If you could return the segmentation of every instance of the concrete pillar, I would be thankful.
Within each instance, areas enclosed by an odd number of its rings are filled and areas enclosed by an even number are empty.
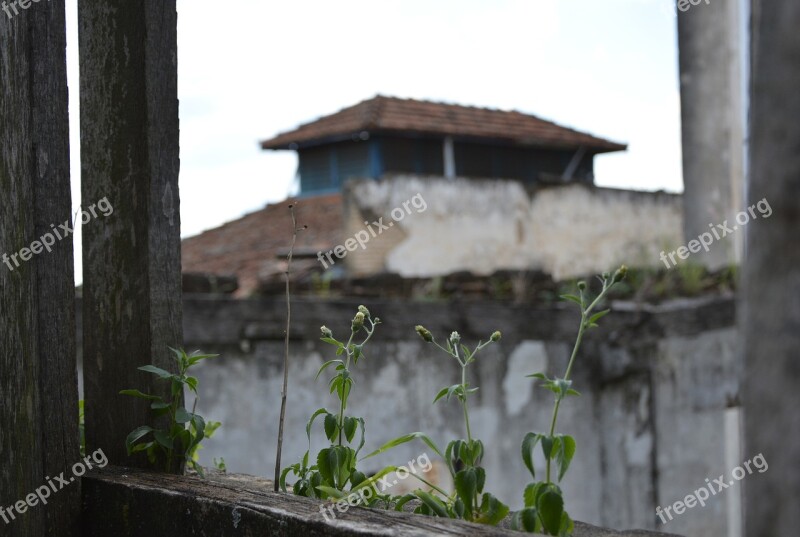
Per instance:
[[[740,322],[744,335],[745,373],[743,383],[746,459],[762,453],[769,466],[767,471],[747,476],[742,482],[745,492],[745,536],[766,537],[796,535],[800,526],[800,398],[800,252],[800,122],[800,39],[796,36],[800,22],[800,3],[795,0],[753,0],[752,79],[750,121],[751,145],[748,199],[750,204],[766,198],[773,211],[770,218],[751,222],[746,228],[747,254],[743,265]]]
[[[721,224],[727,219],[731,223],[734,215],[741,209],[743,188],[743,123],[741,85],[741,45],[739,0],[701,2],[696,5],[684,0],[678,4],[678,27],[684,193],[684,235],[686,243],[709,230],[709,224]],[[703,252],[693,255],[692,261],[703,263],[713,270],[739,261],[743,233],[739,232],[714,242],[708,253]]]

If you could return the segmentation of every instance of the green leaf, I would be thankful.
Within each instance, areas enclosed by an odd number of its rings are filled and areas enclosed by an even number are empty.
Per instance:
[[[541,439],[543,435],[536,433],[530,432],[525,435],[521,450],[523,462],[528,469],[534,479],[535,479],[535,472],[533,462],[533,451],[536,445]]]
[[[535,378],[543,380],[549,380],[547,376],[543,373],[539,372],[538,373],[530,374],[531,375],[526,375],[527,378]]]
[[[171,407],[171,404],[169,403],[154,401],[155,402],[151,403],[150,408],[154,410],[158,410],[167,409]]]
[[[188,423],[191,419],[191,415],[185,408],[181,407],[177,409],[175,416],[175,422],[181,424]]]
[[[560,535],[566,537],[570,537],[574,530],[574,523],[565,510],[562,514],[562,517],[559,532]]]
[[[337,417],[331,414],[327,414],[324,419],[324,428],[326,436],[333,443],[338,433],[338,428]]]
[[[364,481],[366,478],[365,474],[357,470],[355,470],[351,473],[350,478],[351,488],[357,487],[360,483]]]
[[[528,484],[526,487],[523,494],[524,503],[525,507],[530,508],[535,508],[537,504],[538,497],[541,490],[546,484],[545,482],[537,482]]]
[[[194,429],[195,433],[194,438],[192,441],[193,445],[199,444],[205,436],[206,425],[205,421],[203,417],[197,414],[191,414],[191,424]]]
[[[168,449],[173,449],[173,440],[165,431],[159,430],[155,430],[153,433],[155,439],[159,444]]]
[[[479,523],[495,526],[509,513],[509,507],[503,503],[493,495],[489,493],[484,493],[482,499],[481,506],[481,510],[483,514],[477,521]]]
[[[454,385],[444,388],[438,393],[436,397],[433,401],[434,404],[441,398],[446,396],[447,401],[454,393],[458,393],[461,388],[461,384],[454,384]]]
[[[191,376],[187,376],[185,380],[186,385],[189,386],[190,390],[196,394],[197,393],[198,379],[195,377]]]
[[[314,488],[325,493],[330,497],[340,500],[346,498],[347,494],[335,488],[323,485],[319,485]]]
[[[218,354],[197,354],[193,353],[192,355],[188,356],[187,364],[189,368],[194,365],[200,361],[211,358],[218,357]]]
[[[465,512],[468,518],[472,518],[472,509],[477,491],[477,476],[474,468],[466,468],[456,474],[454,485],[458,496],[464,501],[465,507]]]
[[[477,480],[476,485],[476,489],[478,494],[482,493],[485,485],[486,475],[485,469],[481,467],[476,467],[475,469]]]
[[[307,436],[310,443],[311,428],[314,421],[319,415],[324,414],[328,414],[328,411],[324,408],[319,408],[313,413],[311,417],[307,423],[306,428]]]
[[[294,470],[296,472],[295,468],[292,465],[283,469],[280,475],[279,483],[280,491],[287,492],[286,482],[286,478],[289,472]]]
[[[355,435],[358,422],[356,418],[352,417],[344,417],[344,433],[346,438],[348,442],[352,442]]]
[[[591,324],[595,323],[611,311],[610,309],[607,309],[596,313],[589,318],[588,323]]]
[[[558,480],[561,481],[566,472],[575,453],[576,449],[576,443],[573,437],[568,435],[560,435],[559,450],[556,455],[556,459],[559,465],[559,473]]]
[[[325,362],[321,367],[320,367],[317,374],[315,378],[315,382],[317,380],[320,375],[326,368],[335,363],[342,364],[343,364],[342,360],[336,359]]]
[[[320,474],[324,482],[328,483],[335,486],[335,479],[334,475],[338,471],[338,467],[340,462],[338,458],[338,452],[332,448],[324,448],[318,453],[317,460],[317,466]]]
[[[536,509],[532,507],[526,507],[515,514],[515,516],[517,527],[513,529],[521,529],[527,532],[535,532],[539,529],[538,524],[538,514]]]
[[[140,426],[132,431],[126,438],[126,446],[128,450],[129,456],[132,452],[132,446],[139,440],[155,430],[149,426]]]
[[[537,507],[542,525],[546,532],[552,535],[558,535],[563,512],[563,500],[560,494],[551,488],[542,493],[539,498],[537,503]]]
[[[418,498],[412,493],[408,493],[399,498],[396,502],[394,509],[397,511],[403,511],[403,506],[410,501]]]
[[[136,452],[145,451],[151,448],[154,444],[155,443],[151,441],[151,442],[136,444],[131,450],[129,454],[136,453]]]
[[[361,435],[361,439],[358,447],[355,451],[356,457],[363,447],[365,443],[365,420],[362,418],[356,418],[360,426]]]
[[[411,441],[415,439],[421,439],[426,444],[433,449],[435,453],[444,459],[440,449],[436,445],[428,436],[421,432],[415,432],[400,437],[390,441],[371,453],[362,458],[362,460],[375,456],[388,450],[395,447]]]
[[[163,399],[159,396],[151,395],[143,393],[138,390],[132,389],[126,389],[119,392],[120,395],[126,395],[144,399],[157,401],[161,401]]]
[[[580,297],[574,295],[568,294],[564,294],[566,295],[560,295],[560,298],[574,302],[583,307],[583,303]]]
[[[452,511],[456,518],[463,519],[466,512],[466,508],[464,503],[461,498],[456,498],[455,502],[453,502],[453,506]]]
[[[553,437],[542,435],[541,439],[542,447],[543,454],[546,460],[551,459],[552,455],[552,450],[555,440]]]
[[[221,427],[222,423],[217,421],[207,421],[205,429],[205,435],[207,438],[211,438],[219,427]]]
[[[343,344],[337,340],[333,338],[324,337],[319,339],[322,341],[338,347],[344,346],[343,345]]]
[[[390,473],[395,471],[399,468],[395,466],[388,466],[383,468],[378,472],[366,479],[362,481],[357,485],[351,487],[351,492],[355,492],[363,488],[367,487],[371,487],[374,483],[378,482],[381,478]]]
[[[440,390],[433,401],[434,404],[440,399],[448,394],[449,388],[450,387],[447,387]]]
[[[163,369],[153,365],[146,365],[136,368],[139,370],[147,372],[154,374],[158,376],[162,379],[167,379],[173,376],[173,374]]]
[[[415,491],[415,493],[420,500],[437,516],[447,518],[449,517],[446,506],[439,498],[427,492],[420,490]]]

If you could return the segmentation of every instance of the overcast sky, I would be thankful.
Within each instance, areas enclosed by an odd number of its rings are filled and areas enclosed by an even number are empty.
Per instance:
[[[180,197],[183,236],[190,236],[287,197],[298,165],[295,153],[260,151],[258,141],[379,94],[506,109],[516,109],[629,145],[629,151],[595,158],[597,185],[648,190],[682,191],[676,19],[669,0],[311,0],[289,2],[274,0],[178,0],[178,44],[181,152]],[[77,0],[67,0],[73,200],[74,210],[80,205],[78,109]],[[79,258],[75,277],[81,279]]]

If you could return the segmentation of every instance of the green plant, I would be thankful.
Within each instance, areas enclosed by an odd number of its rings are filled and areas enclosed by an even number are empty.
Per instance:
[[[290,290],[292,261],[298,232],[307,229],[307,225],[302,228],[298,228],[295,213],[295,204],[289,204],[289,209],[292,222],[292,239],[287,258],[287,268],[285,274],[285,290],[287,313],[284,346],[283,377],[283,383],[282,387],[279,426],[273,484],[275,492],[278,492],[280,470],[282,454],[283,438],[288,387],[289,343],[290,339],[291,319],[291,297]]]
[[[449,400],[453,395],[461,402],[467,438],[454,440],[448,444],[444,454],[427,435],[417,432],[392,440],[364,458],[371,457],[392,448],[415,439],[421,439],[444,460],[452,477],[455,490],[450,494],[418,477],[434,490],[429,492],[418,489],[395,500],[395,509],[401,510],[404,504],[412,500],[417,500],[421,502],[414,512],[423,514],[462,519],[479,523],[495,525],[507,515],[509,508],[489,492],[484,492],[486,474],[480,463],[484,453],[484,446],[481,441],[472,437],[469,418],[468,397],[479,388],[469,388],[466,378],[468,366],[475,361],[476,354],[491,343],[499,341],[502,335],[496,330],[485,343],[479,342],[473,350],[462,344],[458,332],[453,332],[447,342],[447,349],[438,344],[431,333],[422,326],[417,326],[416,331],[424,341],[434,344],[446,353],[456,359],[461,367],[461,382],[441,389],[434,399],[433,404],[442,399]]]
[[[79,421],[79,449],[81,457],[86,457],[85,427],[85,400],[79,400]]]
[[[166,428],[158,429],[147,425],[136,428],[126,437],[126,447],[129,455],[144,451],[152,464],[163,464],[166,472],[182,472],[184,465],[188,465],[202,476],[203,470],[194,457],[200,443],[206,435],[207,425],[202,417],[194,412],[199,398],[197,390],[198,378],[188,375],[188,370],[202,360],[218,356],[194,353],[188,356],[185,351],[170,348],[178,364],[178,373],[175,374],[153,365],[142,366],[137,369],[155,375],[160,381],[170,382],[170,396],[168,400],[160,396],[143,393],[135,389],[122,390],[120,394],[140,398],[150,401],[150,409],[155,417],[166,418]],[[184,388],[187,388],[196,395],[191,413],[182,405]],[[217,425],[212,427],[212,432],[216,429]]]
[[[203,447],[198,441],[190,450],[188,454],[187,454],[191,461],[190,463],[193,469],[203,476],[202,466],[199,463],[199,451],[203,449]],[[212,438],[218,428],[221,426],[221,422],[215,421],[206,421],[204,429],[204,438],[207,439]],[[222,468],[216,463],[216,459],[213,459],[213,466],[216,468],[224,471],[224,459],[221,458],[222,464]]]
[[[586,283],[582,281],[577,284],[579,296],[563,294],[562,298],[577,303],[581,309],[581,318],[577,337],[563,378],[549,378],[543,373],[536,373],[528,376],[544,381],[542,386],[555,394],[555,400],[549,433],[530,432],[525,435],[522,445],[522,459],[532,476],[536,480],[533,462],[533,455],[536,445],[540,444],[546,464],[545,481],[535,481],[526,486],[523,496],[525,507],[512,516],[512,528],[566,537],[572,534],[573,523],[564,507],[563,495],[561,489],[554,481],[551,471],[552,463],[556,463],[558,483],[562,480],[576,451],[576,442],[572,436],[555,433],[560,404],[569,395],[579,396],[578,392],[572,388],[572,382],[570,378],[577,354],[586,331],[597,326],[597,321],[608,313],[608,309],[596,313],[592,313],[611,289],[625,277],[628,269],[624,265],[613,274],[605,273],[601,276],[602,289],[595,299],[589,302]]]
[[[339,403],[337,412],[331,412],[324,408],[317,409],[312,415],[306,426],[309,447],[300,462],[284,468],[279,479],[281,490],[286,491],[286,480],[289,473],[293,473],[298,478],[292,486],[294,494],[308,497],[341,499],[346,496],[346,486],[350,487],[349,494],[372,484],[394,468],[388,467],[369,478],[356,469],[357,457],[365,442],[365,422],[363,418],[346,415],[348,400],[354,383],[350,367],[358,364],[358,360],[365,357],[364,348],[380,321],[378,317],[372,318],[368,309],[361,305],[352,321],[349,340],[345,343],[335,339],[330,329],[321,326],[322,336],[321,340],[336,347],[336,355],[344,357],[327,361],[318,369],[317,378],[330,366],[335,366],[336,374],[329,382],[330,394],[335,393]],[[311,447],[311,431],[314,421],[322,416],[325,436],[329,442],[329,446],[319,451],[315,459],[316,464],[309,466],[309,458]],[[359,428],[361,433],[358,447],[353,449],[351,445]],[[355,336],[363,329],[366,334],[361,343],[354,343]],[[373,504],[379,500],[387,500],[386,495],[379,495],[369,499],[368,504]]]

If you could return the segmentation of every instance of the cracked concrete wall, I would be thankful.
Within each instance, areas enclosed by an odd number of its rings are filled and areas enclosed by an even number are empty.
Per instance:
[[[611,303],[612,313],[603,319],[600,330],[588,333],[574,370],[574,386],[583,396],[566,400],[560,412],[558,432],[574,435],[579,449],[562,484],[571,513],[576,519],[606,527],[654,529],[697,537],[732,536],[741,522],[741,482],[662,525],[654,509],[670,505],[758,454],[741,452],[738,426],[740,364],[733,297],[706,297],[651,306],[625,302]],[[461,408],[453,401],[431,404],[437,390],[460,381],[459,365],[417,337],[412,326],[421,321],[441,339],[455,329],[471,344],[498,328],[504,332],[500,343],[485,348],[467,380],[479,389],[470,403],[473,434],[486,445],[487,487],[514,508],[522,505],[521,495],[530,478],[521,461],[520,444],[526,432],[548,430],[554,397],[524,376],[539,371],[562,376],[574,341],[577,313],[563,304],[547,308],[492,302],[420,302],[372,300],[366,305],[384,321],[353,372],[356,380],[348,413],[367,419],[365,454],[399,435],[424,430],[439,444],[464,436]],[[184,297],[185,348],[221,353],[221,357],[203,362],[196,371],[200,384],[199,414],[224,423],[214,438],[203,441],[202,464],[224,456],[230,471],[269,476],[273,474],[282,376],[284,311],[282,299],[241,300],[202,296]],[[283,466],[297,462],[307,448],[304,424],[317,408],[336,404],[325,385],[328,377],[315,381],[317,370],[334,348],[316,339],[320,325],[327,324],[337,335],[345,331],[358,303],[346,300],[328,301],[294,299],[289,394]],[[428,477],[449,486],[445,468],[421,441],[360,463],[361,470],[374,471],[386,464],[404,464],[426,452],[435,465]],[[313,450],[321,447],[321,431],[313,435]],[[539,478],[545,473],[541,459],[534,465]],[[411,478],[398,486],[410,487]]]
[[[583,345],[573,380],[582,397],[569,399],[561,408],[558,431],[575,436],[579,448],[563,484],[570,513],[579,520],[608,527],[655,529],[700,537],[725,536],[738,514],[735,501],[740,488],[732,488],[708,501],[706,507],[691,509],[663,526],[654,508],[671,504],[742,461],[729,454],[738,431],[730,426],[729,413],[738,403],[737,332],[733,329],[735,314],[732,299],[676,301],[656,308],[617,302],[598,333],[593,331]],[[499,304],[425,304],[392,301],[366,305],[385,320],[367,349],[367,357],[353,369],[356,381],[348,413],[367,419],[365,453],[402,434],[424,430],[440,445],[464,435],[461,409],[454,401],[431,403],[439,388],[459,382],[459,365],[416,337],[411,319],[425,323],[441,338],[456,328],[469,343],[499,327],[504,335],[499,344],[485,348],[468,381],[480,388],[471,401],[472,430],[486,445],[487,488],[515,508],[522,504],[521,494],[530,479],[520,459],[520,444],[526,431],[547,431],[552,410],[552,393],[536,387],[525,375],[539,371],[562,375],[572,348],[576,318],[573,310],[556,307],[545,310]],[[224,456],[230,471],[272,476],[281,386],[283,306],[277,298],[248,301],[189,297],[184,302],[186,347],[223,355],[198,367],[201,397],[197,412],[224,424],[215,437],[203,442],[202,463]],[[345,329],[345,314],[356,307],[350,302],[295,301],[289,396],[283,466],[297,462],[307,448],[304,424],[316,408],[335,406],[323,379],[314,382],[318,367],[331,356],[332,347],[316,340],[318,325],[327,324],[337,333]],[[374,471],[386,464],[402,464],[427,452],[433,462],[436,456],[420,441],[359,464],[363,470]],[[444,467],[439,463],[428,477],[448,483]],[[321,432],[313,435],[313,450],[321,447]],[[537,477],[544,474],[541,460],[536,462]]]
[[[393,225],[345,257],[348,268],[355,276],[387,270],[409,277],[436,276],[464,270],[485,276],[501,269],[541,269],[560,279],[600,272],[623,262],[638,266],[658,266],[661,250],[670,251],[682,243],[681,197],[675,194],[628,191],[575,184],[542,187],[530,193],[518,181],[500,180],[445,179],[432,177],[398,176],[378,181],[352,181],[345,188],[345,237],[351,237],[380,217]],[[426,203],[425,210],[402,211],[403,203],[419,194]],[[395,221],[391,216],[398,207],[403,217]]]

